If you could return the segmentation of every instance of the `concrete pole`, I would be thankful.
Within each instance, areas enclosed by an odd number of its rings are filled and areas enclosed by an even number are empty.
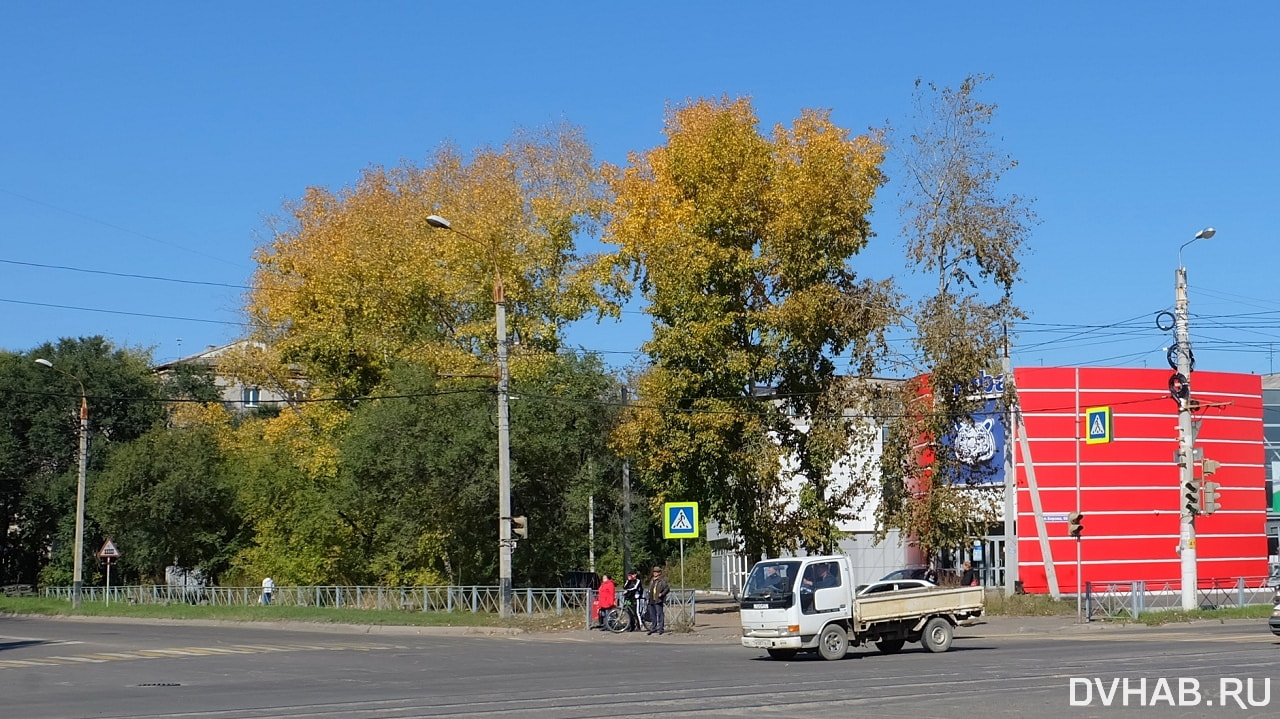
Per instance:
[[[1018,569],[1017,498],[1016,468],[1013,463],[1014,447],[1013,408],[1005,405],[1003,419],[1006,428],[1005,445],[1003,449],[1004,475],[1004,556],[1002,560],[1004,567],[1004,591],[1007,598],[1015,595],[1019,573]],[[1004,375],[1006,387],[1014,385],[1014,377],[1008,352],[1007,340],[1005,355],[1002,359],[1002,371]]]
[[[1181,563],[1181,597],[1183,610],[1193,610],[1198,607],[1197,592],[1198,581],[1197,572],[1195,521],[1195,512],[1185,506],[1183,499],[1183,488],[1194,481],[1194,434],[1190,404],[1190,391],[1187,396],[1178,399],[1178,434],[1179,446],[1178,461],[1179,475],[1178,498],[1180,510],[1180,533],[1178,545]],[[1180,264],[1175,273],[1176,302],[1175,307],[1175,335],[1177,350],[1177,372],[1186,378],[1189,387],[1192,370],[1189,331],[1187,284],[1186,270]]]
[[[621,469],[622,491],[622,533],[623,565],[624,575],[633,569],[631,556],[630,535],[632,519],[631,492],[629,462],[624,456]],[[622,401],[624,408],[628,401],[628,387],[623,387],[621,391]]]
[[[501,277],[495,264],[494,294],[497,337],[498,377],[499,505],[499,570],[500,616],[504,618],[511,616],[513,586],[512,579],[511,492],[510,459],[509,382],[508,354],[505,299]]]
[[[78,609],[81,605],[82,598],[86,480],[88,457],[89,414],[87,400],[82,386],[79,433],[79,446],[75,537],[75,549],[73,577],[72,604],[74,609]]]

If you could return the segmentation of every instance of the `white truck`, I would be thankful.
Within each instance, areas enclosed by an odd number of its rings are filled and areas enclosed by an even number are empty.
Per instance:
[[[800,651],[816,651],[823,659],[834,660],[844,657],[850,647],[875,642],[879,651],[887,654],[899,652],[907,642],[920,642],[930,652],[946,652],[951,646],[955,626],[975,623],[985,609],[983,587],[925,588],[861,595],[852,583],[851,562],[846,555],[769,559],[755,564],[744,586],[740,606],[743,646],[765,650],[774,659],[791,659]]]

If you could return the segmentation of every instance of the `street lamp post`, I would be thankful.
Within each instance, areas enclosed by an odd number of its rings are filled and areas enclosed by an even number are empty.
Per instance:
[[[1180,522],[1179,549],[1181,568],[1181,599],[1183,610],[1194,610],[1198,607],[1197,592],[1198,586],[1195,520],[1196,510],[1182,499],[1184,488],[1194,484],[1194,435],[1190,389],[1193,367],[1189,333],[1187,282],[1186,270],[1182,263],[1182,249],[1196,241],[1213,237],[1216,231],[1211,227],[1197,232],[1193,239],[1179,246],[1179,265],[1175,274],[1176,301],[1175,306],[1175,339],[1177,351],[1177,372],[1184,380],[1186,389],[1178,394],[1179,482]]]
[[[510,454],[509,391],[509,381],[506,310],[503,282],[496,257],[490,248],[494,274],[493,283],[497,345],[498,379],[498,418],[499,542],[499,590],[500,596],[499,615],[504,618],[510,615],[512,599],[512,560]],[[427,225],[435,228],[453,231],[480,245],[484,243],[461,231],[453,228],[448,220],[438,215],[431,215],[426,218]]]
[[[79,387],[81,397],[79,435],[78,479],[77,482],[74,567],[73,572],[72,603],[74,609],[79,609],[81,605],[83,582],[83,556],[86,480],[88,456],[89,415],[86,392],[83,382],[77,377],[54,366],[52,362],[43,358],[37,358],[35,362],[74,380]]]

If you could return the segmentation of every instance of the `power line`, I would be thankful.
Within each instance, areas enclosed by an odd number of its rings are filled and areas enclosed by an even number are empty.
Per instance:
[[[0,263],[48,269],[53,269],[81,273],[118,277],[132,279],[141,279],[191,285],[222,287],[243,290],[253,289],[246,285],[207,281],[191,280],[141,274],[116,272],[75,267],[4,259],[0,259]]]
[[[184,251],[199,256],[232,266],[240,267],[240,264],[217,256],[195,250],[188,247],[108,222],[76,211],[65,208],[0,187],[1,193],[35,204],[109,228],[145,239],[149,241]]]
[[[191,322],[226,325],[240,327],[246,327],[245,323],[199,318],[195,318],[115,310],[100,308],[94,308],[19,300],[6,298],[0,298],[0,302],[13,304],[79,311],[169,320]]]

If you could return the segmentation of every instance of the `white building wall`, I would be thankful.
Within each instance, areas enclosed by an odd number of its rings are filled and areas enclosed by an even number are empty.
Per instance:
[[[855,441],[850,453],[836,462],[830,474],[830,489],[832,495],[844,492],[857,478],[862,478],[862,484],[872,490],[865,494],[865,503],[853,518],[839,523],[838,528],[849,536],[839,542],[839,551],[850,556],[854,567],[856,583],[868,583],[879,579],[889,572],[905,567],[907,554],[897,530],[890,532],[880,544],[874,543],[875,513],[879,503],[878,480],[879,462],[883,452],[883,435],[880,427],[871,420],[863,420],[859,440]],[[708,523],[708,538],[712,544],[712,590],[736,593],[750,569],[745,558],[737,554],[737,537],[721,532],[717,523]],[[791,497],[797,497],[807,479],[796,472],[793,462],[783,466],[784,486]],[[796,426],[802,431],[808,430],[807,420],[796,418]]]

